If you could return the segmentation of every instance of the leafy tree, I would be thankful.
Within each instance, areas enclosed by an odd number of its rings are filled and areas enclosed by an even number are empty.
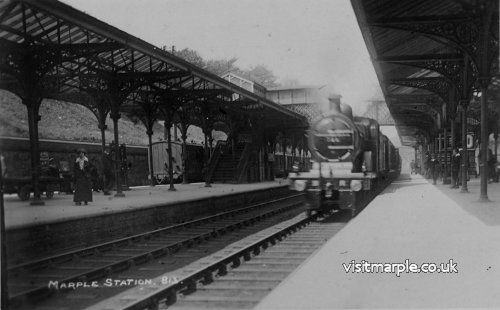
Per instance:
[[[239,58],[235,57],[227,59],[212,59],[207,61],[203,59],[197,51],[187,48],[178,51],[174,50],[171,52],[175,55],[199,67],[204,68],[213,74],[220,75],[226,72],[232,72],[245,78],[267,87],[275,87],[279,85],[277,82],[277,78],[272,71],[262,64],[251,67],[248,69],[241,69],[235,64]],[[165,45],[163,49],[167,49]]]
[[[174,50],[173,53],[174,55],[179,57],[191,63],[192,64],[202,68],[205,67],[205,62],[203,58],[201,57],[197,51],[188,48],[184,48],[184,49],[178,51]]]
[[[238,71],[242,71],[235,64],[238,59],[239,58],[233,57],[232,58],[225,60],[227,59],[216,59],[208,60],[206,63],[206,69],[211,72],[215,74],[220,75],[224,73],[229,71],[233,72]]]
[[[270,69],[268,69],[265,65],[259,64],[259,65],[252,67],[248,70],[243,71],[247,77],[251,80],[256,82],[266,87],[275,87],[279,85],[276,81],[277,81],[277,78]]]

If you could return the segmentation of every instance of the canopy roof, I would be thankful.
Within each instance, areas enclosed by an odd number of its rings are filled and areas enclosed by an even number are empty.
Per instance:
[[[371,57],[388,107],[396,123],[397,129],[404,145],[414,145],[420,137],[432,135],[447,122],[454,119],[459,101],[469,101],[480,77],[498,79],[498,1],[482,0],[351,0],[358,22]]]
[[[0,87],[13,92],[24,98],[31,96],[33,91],[22,82],[28,72],[42,86],[38,95],[44,98],[62,99],[86,105],[95,111],[102,102],[119,102],[121,112],[139,116],[144,114],[144,108],[154,102],[165,107],[174,102],[185,104],[189,102],[196,102],[209,108],[235,114],[241,113],[261,118],[265,124],[281,127],[306,127],[307,123],[304,117],[273,102],[237,86],[215,75],[193,65],[174,55],[58,1],[52,0],[9,0],[0,2]],[[156,113],[155,117],[162,120],[162,114]]]

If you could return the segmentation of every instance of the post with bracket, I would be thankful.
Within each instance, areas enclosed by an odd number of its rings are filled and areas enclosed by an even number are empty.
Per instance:
[[[451,182],[449,177],[449,173],[451,170],[449,166],[450,162],[451,164],[451,159],[449,162],[448,159],[449,153],[447,140],[447,136],[448,132],[446,126],[443,126],[443,145],[444,163],[443,165],[444,169],[443,180],[443,184],[450,184]]]
[[[468,162],[467,139],[467,116],[468,100],[460,100],[459,106],[461,117],[461,121],[462,125],[461,132],[462,150],[463,148],[461,167],[461,177],[460,177],[462,184],[461,193],[468,193],[467,181],[468,173]]]
[[[481,141],[480,150],[481,154],[480,163],[480,194],[479,201],[484,202],[488,202],[487,187],[489,173],[488,164],[489,143],[488,124],[487,117],[488,113],[487,98],[487,91],[489,83],[489,77],[480,77],[479,81],[481,92],[481,121],[480,125],[481,129]]]
[[[450,123],[450,132],[451,130],[450,139],[451,149],[450,166],[451,188],[453,188],[455,186],[456,182],[453,172],[453,151],[454,151],[456,147],[455,138],[456,133],[455,132],[455,119],[456,118],[452,117]]]

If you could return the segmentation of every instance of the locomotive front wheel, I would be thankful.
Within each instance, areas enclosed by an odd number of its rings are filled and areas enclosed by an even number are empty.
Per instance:
[[[23,201],[29,200],[30,196],[31,189],[28,185],[24,185],[26,186],[21,187],[17,193],[19,198]]]
[[[52,199],[54,196],[54,192],[52,191],[47,191],[46,193],[46,197],[50,199]]]

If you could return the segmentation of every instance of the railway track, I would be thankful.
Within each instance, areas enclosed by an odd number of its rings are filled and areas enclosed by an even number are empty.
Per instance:
[[[303,214],[269,228],[236,243],[231,247],[227,248],[221,253],[217,253],[175,272],[154,279],[145,286],[139,286],[129,290],[110,299],[97,304],[88,309],[97,310],[125,309],[252,309],[256,304],[325,242],[343,228],[350,217],[347,213],[336,214],[336,220],[329,218],[317,221],[316,216],[307,217]],[[175,283],[164,283],[164,278],[175,279]]]
[[[253,225],[257,229],[265,229],[266,221],[275,215],[292,210],[302,204],[302,194],[289,196],[191,221],[97,245],[18,265],[9,267],[9,297],[11,304],[17,306],[26,306],[27,302],[36,302],[55,293],[53,287],[49,289],[49,283],[57,283],[58,287],[73,289],[70,283],[88,283],[149,262],[167,255],[171,255],[183,249],[191,248],[196,245],[209,240],[214,240],[232,231],[240,230]],[[264,227],[258,227],[260,222]]]

